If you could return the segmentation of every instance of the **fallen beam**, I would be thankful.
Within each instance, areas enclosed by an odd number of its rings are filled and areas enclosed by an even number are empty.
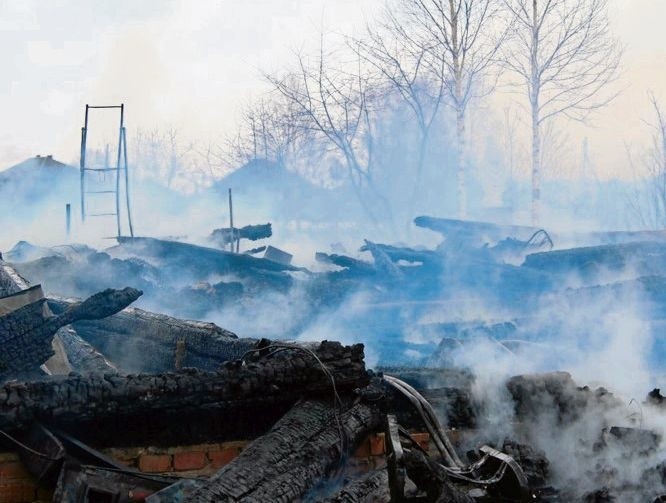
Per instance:
[[[334,495],[324,501],[326,503],[390,503],[390,493],[388,483],[388,472],[385,469],[372,471],[363,477],[354,480],[347,484]]]
[[[368,405],[360,402],[342,413],[328,401],[307,401],[299,403],[274,426],[269,433],[257,439],[244,450],[239,457],[221,470],[189,495],[187,501],[195,502],[256,501],[289,502],[298,499],[340,465],[347,454],[369,433],[379,426],[381,419],[379,412]]]
[[[83,302],[74,304],[58,316],[51,316],[46,305],[46,299],[41,299],[18,309],[0,318],[0,342],[4,350],[0,356],[0,375],[5,377],[33,371],[54,354],[51,342],[54,336],[59,329],[78,320],[101,318],[111,315],[126,307],[141,295],[140,291],[129,288],[122,290],[106,290],[92,296]]]
[[[367,385],[369,379],[364,366],[362,345],[344,346],[338,343],[324,342],[311,348],[279,349],[269,345],[263,349],[268,353],[244,362],[231,362],[217,372],[206,372],[190,369],[179,373],[126,375],[106,374],[55,376],[36,381],[7,383],[0,387],[0,429],[22,427],[37,419],[48,425],[74,432],[86,442],[92,436],[96,444],[134,436],[171,435],[176,430],[187,436],[188,426],[181,419],[187,417],[205,437],[207,424],[225,440],[251,438],[268,423],[268,427],[303,396],[332,396],[332,378],[338,392],[343,393]],[[248,424],[254,414],[256,424]]]
[[[87,320],[75,322],[73,326],[80,337],[103,353],[108,359],[125,372],[148,372],[155,373],[171,371],[184,367],[192,367],[204,370],[216,370],[223,362],[238,359],[258,341],[254,339],[239,339],[235,334],[212,323],[198,321],[184,320],[165,315],[130,307],[102,320]],[[69,299],[49,298],[48,302],[51,309],[57,313],[63,312],[73,301]]]
[[[235,243],[240,239],[246,239],[251,241],[255,241],[268,238],[272,236],[272,227],[270,222],[266,224],[250,225],[239,228],[222,228],[214,229],[210,236],[211,239],[222,246],[228,245],[230,243]]]

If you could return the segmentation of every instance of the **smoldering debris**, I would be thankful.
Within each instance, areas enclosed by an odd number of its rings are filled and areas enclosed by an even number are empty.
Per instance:
[[[590,236],[593,246],[558,250],[558,235],[539,229],[424,218],[416,223],[441,233],[445,239],[435,249],[364,241],[357,254],[318,252],[319,270],[190,243],[150,238],[120,239],[118,244],[102,252],[83,246],[41,248],[22,242],[0,261],[0,334],[5,341],[0,390],[0,438],[56,501],[210,501],[656,501],[666,496],[663,397],[654,378],[646,379],[638,362],[657,370],[662,348],[655,334],[663,324],[666,244],[657,239],[599,244],[600,236]],[[212,474],[145,473],[111,459],[102,449],[133,445],[186,445],[240,440],[250,441],[240,454]],[[617,352],[634,375],[631,388],[611,379]],[[371,467],[354,462],[365,448],[376,457]],[[219,232],[227,246],[241,234]]]

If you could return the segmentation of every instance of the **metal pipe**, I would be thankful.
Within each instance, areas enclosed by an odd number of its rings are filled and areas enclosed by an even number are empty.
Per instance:
[[[125,190],[128,222],[130,234],[131,237],[134,237],[133,227],[131,215],[130,201],[129,184],[127,153],[126,129],[123,125],[122,131],[123,147],[124,164],[125,174]]]
[[[234,237],[235,233],[234,231],[233,214],[232,191],[231,187],[228,190],[229,213],[230,223],[230,230],[231,234],[230,241],[230,250],[233,254],[234,250]]]
[[[116,212],[117,232],[117,236],[120,237],[121,235],[120,208],[120,167],[122,148],[121,150],[122,142],[122,133],[124,117],[124,106],[125,105],[121,104],[120,109],[120,117],[119,134],[118,147],[116,169]]]

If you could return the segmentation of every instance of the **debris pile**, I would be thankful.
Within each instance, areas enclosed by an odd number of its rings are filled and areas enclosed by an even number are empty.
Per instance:
[[[482,340],[517,359],[525,347],[535,355],[538,339],[537,309],[541,301],[573,303],[641,285],[641,294],[650,301],[646,315],[656,328],[666,305],[660,287],[666,274],[666,245],[659,241],[610,244],[567,250],[552,250],[557,239],[541,229],[465,223],[422,217],[415,223],[444,234],[445,240],[434,250],[365,242],[357,256],[318,252],[316,259],[330,269],[317,273],[279,261],[184,243],[150,238],[128,238],[103,253],[83,247],[40,249],[24,243],[6,255],[17,263],[0,262],[0,336],[4,350],[0,358],[0,443],[17,453],[36,481],[58,502],[133,501],[159,502],[280,501],[376,502],[605,501],[658,501],[666,496],[666,467],[663,444],[664,399],[657,387],[632,406],[606,388],[579,386],[567,372],[524,373],[490,383],[471,368],[460,368],[458,353]],[[365,332],[367,347],[385,346],[373,371],[366,364],[366,345],[358,343],[295,340],[296,325],[274,338],[255,332],[244,338],[213,323],[181,319],[175,306],[195,298],[202,312],[213,303],[244,302],[262,292],[291,292],[305,290],[301,328],[324,312],[341,308],[353,293],[366,292],[365,303],[344,326]],[[147,474],[104,453],[105,449],[127,446],[188,445],[248,439],[247,447],[211,474],[157,470]],[[432,305],[446,315],[461,292],[493,292],[499,289],[499,320],[432,319]],[[372,437],[380,461],[369,467],[354,463],[354,455]],[[258,229],[220,229],[216,234],[226,245]],[[395,343],[407,331],[431,342]],[[146,309],[163,301],[169,307],[166,315]],[[475,369],[492,366],[492,357],[484,355]],[[423,353],[408,361],[405,349]],[[192,282],[206,282],[207,286],[193,289]],[[560,330],[556,319],[548,329]],[[23,275],[41,283],[32,286]]]

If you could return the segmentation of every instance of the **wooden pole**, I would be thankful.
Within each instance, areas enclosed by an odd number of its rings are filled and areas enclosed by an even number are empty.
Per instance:
[[[71,205],[70,203],[66,203],[66,234],[69,239],[71,228]]]

